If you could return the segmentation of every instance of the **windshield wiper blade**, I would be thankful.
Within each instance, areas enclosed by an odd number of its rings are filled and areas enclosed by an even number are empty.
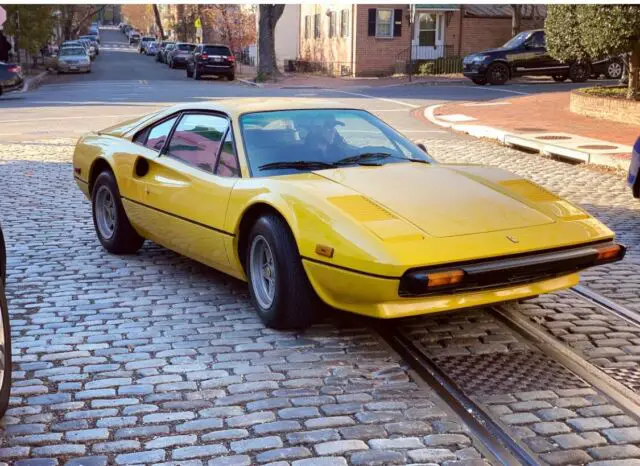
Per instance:
[[[335,162],[335,165],[342,165],[380,160],[385,158],[392,157],[392,155],[388,153],[382,152],[367,152],[369,153],[364,153],[353,156],[346,157]]]
[[[296,169],[300,170],[309,169],[318,169],[335,168],[335,165],[330,163],[319,161],[291,161],[287,162],[274,162],[265,164],[258,167],[260,170],[283,169]]]

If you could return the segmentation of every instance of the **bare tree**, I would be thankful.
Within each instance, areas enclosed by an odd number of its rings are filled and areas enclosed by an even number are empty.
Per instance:
[[[278,21],[282,15],[285,7],[283,4],[260,4],[259,9],[259,31],[258,46],[259,52],[258,75],[258,79],[263,80],[267,80],[272,79],[280,75],[277,65],[275,49],[275,28]]]
[[[159,11],[158,6],[157,4],[153,4],[153,10],[155,18],[155,22],[157,30],[159,31],[160,36],[160,40],[164,40],[165,36]]]
[[[512,36],[516,35],[520,32],[522,12],[522,5],[518,4],[511,5],[512,11]]]

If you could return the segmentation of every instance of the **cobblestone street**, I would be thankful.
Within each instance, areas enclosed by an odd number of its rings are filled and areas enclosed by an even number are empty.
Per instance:
[[[640,203],[630,195],[622,174],[588,166],[573,165],[428,126],[409,113],[431,103],[485,91],[478,100],[489,99],[496,87],[424,86],[355,91],[333,90],[257,89],[233,83],[187,82],[168,68],[163,73],[177,79],[139,84],[130,76],[120,82],[101,81],[98,73],[81,78],[95,80],[95,85],[67,76],[15,100],[3,100],[0,140],[0,219],[7,244],[8,266],[7,294],[12,326],[13,371],[10,407],[0,426],[0,465],[28,466],[171,465],[190,466],[340,466],[411,465],[480,466],[502,463],[469,417],[485,416],[507,435],[536,465],[640,466],[640,325],[612,314],[569,290],[498,308],[474,309],[406,319],[387,325],[404,334],[478,409],[458,409],[452,399],[415,368],[415,361],[402,358],[376,322],[345,313],[327,311],[324,321],[303,332],[272,331],[263,326],[248,298],[247,285],[148,241],[137,254],[119,256],[106,253],[96,237],[89,203],[74,184],[71,160],[78,135],[175,103],[252,95],[267,98],[297,96],[366,108],[415,140],[424,142],[431,154],[442,163],[476,163],[500,167],[532,180],[590,212],[614,230],[628,251],[624,261],[583,272],[581,285],[635,312],[640,312]],[[117,60],[151,78],[158,63],[137,54],[106,51],[104,60]],[[554,344],[536,339],[513,324],[509,319],[524,321]],[[629,392],[625,397],[596,379],[600,373],[619,383]],[[558,358],[561,349],[576,359]]]

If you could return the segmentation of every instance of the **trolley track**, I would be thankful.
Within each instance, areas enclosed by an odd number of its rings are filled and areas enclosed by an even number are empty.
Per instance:
[[[508,427],[493,414],[487,407],[451,369],[451,365],[442,364],[442,358],[435,357],[400,323],[376,324],[376,329],[387,342],[439,395],[467,424],[476,437],[499,464],[517,464],[532,465],[545,464],[537,453],[533,451],[519,439],[514,438]],[[637,421],[640,421],[640,396],[587,360],[582,356],[528,319],[506,306],[495,306],[478,312],[484,312],[511,330],[534,350],[531,354],[541,353],[540,357],[559,365],[565,371],[599,392]],[[569,292],[606,312],[624,320],[640,329],[640,317],[633,311],[583,286],[578,286]]]

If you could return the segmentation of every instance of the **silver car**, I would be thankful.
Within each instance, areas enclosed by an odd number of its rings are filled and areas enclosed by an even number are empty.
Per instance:
[[[91,61],[89,56],[84,48],[79,46],[73,47],[61,47],[58,57],[58,62],[57,67],[58,73],[75,72],[84,72],[88,73],[91,72]]]

